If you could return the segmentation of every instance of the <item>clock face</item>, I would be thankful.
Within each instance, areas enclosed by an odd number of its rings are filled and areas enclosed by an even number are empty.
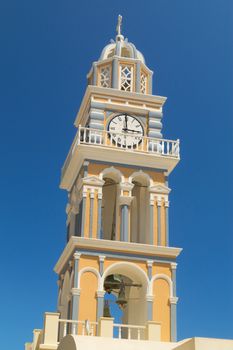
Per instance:
[[[143,132],[143,128],[141,123],[135,117],[125,114],[121,114],[116,116],[112,119],[111,120],[108,125],[108,131],[110,131],[109,137],[114,141],[117,145],[130,148],[133,147],[137,146],[142,140]]]

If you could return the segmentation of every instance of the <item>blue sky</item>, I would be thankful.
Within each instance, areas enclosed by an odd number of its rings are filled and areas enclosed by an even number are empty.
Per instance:
[[[57,292],[56,277],[52,270],[65,244],[65,215],[66,193],[58,188],[61,168],[75,133],[73,122],[86,87],[86,75],[93,61],[97,60],[103,47],[115,36],[116,19],[119,13],[123,15],[123,32],[144,54],[148,65],[154,72],[154,94],[168,97],[164,112],[164,137],[174,139],[181,138],[181,162],[170,178],[171,195],[170,226],[171,245],[185,248],[178,261],[178,335],[179,339],[194,336],[232,338],[233,312],[232,229],[233,203],[232,121],[233,55],[232,42],[233,4],[231,0],[197,0],[105,1],[64,1],[0,0],[0,7],[0,111],[1,121],[0,136],[1,172],[0,219],[1,241],[1,342],[3,347],[7,347],[9,335],[11,340],[11,350],[23,348],[23,343],[32,339],[32,328],[42,328],[43,312],[55,310]]]

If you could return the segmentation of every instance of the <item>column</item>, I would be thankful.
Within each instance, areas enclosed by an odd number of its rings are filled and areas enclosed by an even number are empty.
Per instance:
[[[93,64],[93,85],[97,85],[97,66],[95,61]]]
[[[105,291],[98,291],[96,292],[97,300],[97,321],[101,318],[99,317],[103,317],[104,301],[104,299]]]
[[[80,298],[80,289],[78,289],[78,282],[79,266],[79,262],[81,254],[77,252],[75,252],[73,256],[74,258],[74,285],[71,291],[72,297],[72,320],[78,320],[79,298]]]
[[[122,229],[121,240],[124,241],[128,241],[128,206],[129,205],[125,204],[121,206],[121,220],[122,226],[121,224]]]
[[[94,189],[91,189],[90,198],[90,205],[89,222],[89,238],[92,238],[93,232],[93,214],[94,202],[94,198],[95,192],[94,194]]]
[[[99,255],[99,270],[101,277],[103,275],[104,269],[104,264],[105,256],[103,255]]]
[[[148,295],[146,296],[147,304],[147,319],[148,321],[152,321],[153,317],[153,295]],[[147,267],[148,277],[150,281],[152,277],[152,272],[153,260],[147,260]]]
[[[157,197],[157,226],[158,230],[157,235],[157,245],[160,246],[161,246],[161,207],[162,203],[161,201],[161,197]]]
[[[100,239],[101,237],[102,220],[102,187],[101,190],[98,191],[98,210],[97,227],[97,238]]]
[[[166,224],[165,239],[165,245],[168,246],[169,246],[169,202],[167,199],[165,202],[165,210]]]
[[[170,297],[170,303],[171,311],[170,315],[171,321],[171,340],[172,342],[176,342],[177,340],[177,305],[178,299],[176,295],[176,273],[177,263],[171,263],[171,267],[173,287],[173,295],[174,296]]]
[[[121,220],[120,231],[121,229],[120,236],[120,240],[122,241],[126,241],[126,242],[130,241],[129,232],[129,207],[133,198],[132,196],[122,196],[122,195],[118,198],[120,199],[119,201],[121,208]]]
[[[141,83],[141,63],[139,62],[137,62],[136,67],[136,85],[135,83],[136,88],[136,92],[140,93]]]
[[[148,295],[146,296],[147,304],[147,321],[152,321],[153,317],[153,296]]]
[[[114,58],[112,62],[112,88],[118,89],[118,83],[119,79],[118,74],[118,59],[116,58]]]
[[[82,205],[81,203],[82,207],[82,216],[81,221],[82,219],[81,228],[81,237],[84,237],[85,224],[86,212],[86,202],[87,192],[85,188],[83,188]]]
[[[153,245],[155,243],[154,240],[154,197],[151,193],[150,196],[150,221],[149,226],[150,224],[149,228],[150,226],[149,233],[149,244]]]

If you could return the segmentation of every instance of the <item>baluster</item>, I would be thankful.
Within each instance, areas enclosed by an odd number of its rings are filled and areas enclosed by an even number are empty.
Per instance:
[[[162,141],[162,154],[164,154],[164,141]]]
[[[67,324],[65,321],[63,331],[63,337],[65,337],[67,333]]]
[[[130,341],[131,337],[131,328],[128,328],[128,338]]]
[[[119,328],[119,334],[118,338],[121,339],[122,335],[122,330],[120,325]]]
[[[76,335],[76,325],[77,324],[73,323],[71,325],[71,331],[72,335]]]
[[[104,132],[104,140],[103,141],[105,146],[107,146],[108,134],[107,132]]]
[[[167,153],[169,156],[170,152],[170,142],[168,141],[166,142],[167,148]]]
[[[89,335],[94,336],[94,325],[92,323],[91,328],[91,334]]]
[[[137,339],[140,340],[141,338],[141,333],[139,327],[137,330]]]
[[[86,143],[86,128],[83,128],[83,132],[84,130],[83,135],[83,143]]]
[[[82,334],[84,337],[85,333],[85,325],[86,324],[82,323]]]
[[[175,144],[173,141],[172,144],[171,155],[174,155],[175,153]]]

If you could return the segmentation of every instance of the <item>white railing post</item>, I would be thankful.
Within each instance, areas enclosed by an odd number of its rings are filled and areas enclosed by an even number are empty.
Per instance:
[[[128,338],[130,341],[131,337],[131,328],[129,326],[128,331]]]
[[[58,332],[59,318],[60,314],[58,313],[54,313],[46,312],[44,318],[44,336],[43,343],[46,344],[54,344],[56,345],[58,341]]]
[[[121,326],[119,326],[118,337],[120,340],[122,337],[122,330]]]
[[[152,341],[161,341],[161,324],[153,321],[149,321],[147,322],[146,331],[146,339]]]
[[[64,338],[67,334],[67,325],[66,321],[63,325],[63,336]]]
[[[139,327],[137,330],[137,339],[140,340],[141,338],[141,331]]]
[[[98,335],[102,337],[114,338],[113,337],[113,323],[114,319],[112,318],[105,317],[101,317],[99,318],[98,331]]]

